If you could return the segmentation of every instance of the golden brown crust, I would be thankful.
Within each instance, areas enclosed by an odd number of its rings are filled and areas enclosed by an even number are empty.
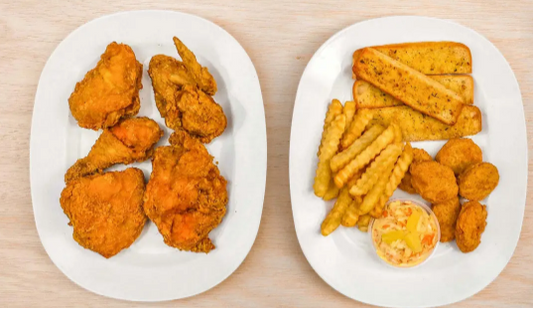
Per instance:
[[[208,237],[209,232],[219,225],[226,212],[226,206],[228,199],[226,187],[227,182],[224,177],[220,175],[218,168],[212,162],[213,158],[199,141],[190,137],[185,131],[180,130],[173,133],[170,139],[171,146],[158,147],[155,151],[154,158],[152,163],[153,169],[145,194],[143,207],[148,217],[155,223],[163,237],[166,244],[181,250],[207,253],[215,247]]]
[[[358,78],[365,80],[414,109],[419,111],[448,125],[452,125],[456,123],[464,103],[463,99],[455,93],[436,81],[421,73],[371,48],[364,48],[358,60],[353,67],[354,72]]]
[[[155,121],[146,117],[125,119],[114,126],[104,130],[95,143],[86,157],[77,160],[74,165],[70,167],[65,175],[65,183],[74,179],[100,172],[109,167],[115,164],[127,164],[144,161],[152,156],[154,146],[162,136],[163,132]]]
[[[485,229],[486,225],[487,211],[485,206],[476,201],[469,201],[463,205],[457,220],[455,234],[457,246],[464,253],[470,252],[476,249],[479,245],[481,241],[481,236]]]
[[[482,162],[470,166],[458,177],[459,191],[459,195],[467,199],[477,201],[483,200],[485,198],[495,189],[499,182],[499,173],[497,168],[492,163]]]
[[[432,203],[438,203],[443,202],[452,198],[458,194],[458,189],[455,176],[452,170],[448,167],[442,165],[435,161],[425,161],[425,162],[412,163],[410,170],[412,177],[411,183],[412,183],[414,189],[426,200]]]
[[[432,209],[436,216],[438,220],[440,226],[441,232],[441,237],[440,241],[445,242],[452,241],[455,237],[455,227],[456,223],[461,207],[458,196],[456,196],[451,199],[440,203],[436,203],[432,205]]]
[[[409,170],[405,173],[405,174],[399,186],[398,187],[402,190],[411,194],[413,194],[417,193],[411,182],[412,176]],[[427,161],[432,161],[433,159],[429,153],[423,149],[415,148],[413,148],[413,158],[412,163],[422,162]]]
[[[161,115],[165,120],[166,126],[174,130],[184,129],[193,137],[204,143],[208,143],[213,139],[221,135],[227,126],[227,119],[221,106],[210,96],[216,92],[217,88],[216,82],[207,69],[201,66],[192,52],[176,38],[174,38],[176,46],[184,62],[165,55],[157,55],[151,58],[148,72],[152,81],[156,105]]]
[[[147,219],[142,209],[143,197],[145,188],[143,171],[135,168],[129,168],[119,172],[111,172],[84,177],[69,182],[61,194],[60,203],[73,228],[73,238],[82,246],[98,253],[107,258],[113,256],[133,243],[140,234]]]
[[[86,73],[84,79],[76,84],[75,89],[69,99],[69,106],[73,116],[77,120],[80,127],[96,130],[113,126],[122,118],[130,117],[138,113],[140,108],[139,91],[142,87],[142,65],[136,60],[134,52],[128,45],[112,42],[106,48],[95,68]]]
[[[450,139],[439,151],[436,156],[436,161],[451,168],[457,176],[460,174],[470,166],[474,164],[482,162],[483,158],[482,152],[479,146],[474,143],[471,139],[465,138],[459,138],[457,139]]]
[[[422,73],[430,75],[435,74],[465,74],[472,73],[472,57],[470,49],[465,45],[461,43],[442,41],[440,42],[423,42],[405,43],[376,46],[371,47],[403,63]],[[355,51],[353,56],[354,63],[360,55],[361,49]]]
[[[378,88],[367,82],[362,80],[356,80],[352,88],[353,98],[357,105],[357,108],[379,108],[405,105],[403,103],[392,96],[382,91]],[[474,87],[473,78],[468,75],[433,75],[429,77],[444,85],[447,88],[453,91],[463,98],[465,104],[473,105]]]
[[[404,141],[444,140],[478,134],[482,129],[482,124],[481,111],[475,106],[465,105],[462,109],[456,124],[452,126],[447,125],[433,118],[427,116],[405,105],[401,106],[371,109],[360,109],[371,113],[373,118],[369,124],[379,124],[385,127],[394,121],[400,126]]]

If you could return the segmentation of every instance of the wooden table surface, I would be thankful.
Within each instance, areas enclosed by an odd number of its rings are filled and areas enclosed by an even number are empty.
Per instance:
[[[289,191],[288,158],[292,110],[299,79],[308,61],[320,45],[336,32],[354,23],[373,18],[396,15],[421,15],[453,20],[473,29],[491,40],[508,60],[518,79],[522,93],[529,137],[533,136],[530,123],[533,119],[533,1],[463,1],[459,4],[453,1],[407,1],[399,3],[391,1],[354,0],[320,1],[210,1],[136,1],[81,1],[62,2],[31,0],[17,1],[0,0],[0,306],[103,306],[107,307],[138,306],[261,306],[349,307],[365,305],[342,296],[320,279],[307,262],[299,246],[294,229]],[[137,303],[115,300],[93,294],[74,284],[55,267],[45,252],[38,238],[33,217],[29,178],[29,140],[34,97],[40,74],[47,59],[56,46],[73,30],[94,18],[115,12],[141,9],[167,9],[195,14],[213,21],[231,33],[247,51],[256,66],[263,92],[268,138],[268,173],[262,221],[255,244],[243,264],[224,282],[203,294],[186,299],[159,303]],[[528,199],[521,237],[513,257],[499,277],[482,292],[454,306],[533,306],[533,213],[530,181]],[[529,153],[533,144],[529,138]]]

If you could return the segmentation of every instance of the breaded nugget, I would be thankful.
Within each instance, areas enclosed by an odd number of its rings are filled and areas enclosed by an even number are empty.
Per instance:
[[[464,253],[471,252],[477,248],[481,241],[481,236],[485,229],[487,214],[486,206],[476,201],[469,201],[463,205],[457,220],[455,234],[458,247]]]
[[[487,197],[496,187],[499,181],[499,175],[498,170],[492,163],[482,162],[471,166],[467,169],[458,177],[459,191],[459,195],[469,200],[479,201]]]
[[[456,196],[451,199],[440,203],[436,203],[432,205],[432,209],[436,216],[438,220],[440,226],[441,232],[441,237],[440,241],[445,242],[452,241],[455,237],[455,226],[461,207],[458,196]]]
[[[460,174],[470,166],[483,161],[482,152],[479,146],[474,143],[471,139],[465,138],[450,139],[440,150],[435,157],[436,161],[451,168],[457,176]]]
[[[410,170],[412,177],[411,182],[414,189],[426,200],[432,203],[436,203],[443,202],[452,198],[458,194],[458,188],[455,176],[453,172],[450,168],[440,164],[435,161],[426,161],[412,164]]]
[[[411,179],[412,177],[409,171],[407,171],[402,179],[401,184],[397,187],[402,190],[411,194],[415,194],[417,193],[415,189],[413,187],[411,183]],[[423,149],[413,148],[413,159],[412,163],[422,162],[427,161],[431,161],[434,159]]]
[[[429,153],[423,149],[415,148],[413,148],[413,162],[415,163],[429,161],[433,161],[433,159]]]

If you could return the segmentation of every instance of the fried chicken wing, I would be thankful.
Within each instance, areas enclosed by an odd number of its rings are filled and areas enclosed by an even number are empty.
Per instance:
[[[190,137],[186,132],[181,130],[173,133],[170,139],[171,146],[159,147],[155,150],[152,166],[152,172],[144,198],[144,210],[148,217],[155,223],[163,237],[166,244],[182,250],[207,253],[215,247],[208,237],[209,232],[219,225],[226,211],[226,206],[228,199],[226,187],[227,182],[220,174],[218,168],[212,162],[213,158],[199,141]]]
[[[69,98],[69,106],[73,116],[77,120],[80,127],[96,130],[114,125],[122,118],[129,117],[137,114],[140,108],[139,91],[142,87],[142,65],[137,61],[133,51],[128,45],[112,42],[107,47],[96,67],[88,72],[82,81],[77,83],[74,91]]]
[[[86,157],[78,160],[67,172],[65,176],[65,182],[81,177],[99,172],[117,163],[129,164],[133,162],[141,162],[152,156],[154,146],[162,136],[163,132],[154,120],[145,117],[127,119],[110,128],[104,130],[95,143]]]
[[[214,95],[217,90],[217,85],[215,80],[206,67],[202,67],[197,61],[196,57],[177,37],[173,37],[173,40],[179,54],[182,59],[184,64],[198,85],[200,89],[209,95]]]
[[[135,168],[129,168],[123,171],[99,174],[76,179],[68,183],[61,194],[60,201],[61,206],[68,217],[73,228],[73,239],[83,247],[98,253],[107,258],[111,257],[132,244],[140,234],[144,226],[146,219],[142,206],[145,187],[143,171]]]
[[[152,81],[156,104],[161,115],[165,120],[167,127],[176,130],[183,129],[203,143],[207,143],[224,132],[227,124],[227,119],[221,106],[215,102],[210,95],[216,93],[216,83],[206,68],[201,67],[196,60],[194,54],[175,38],[175,42],[183,62],[164,55],[157,55],[151,58],[148,71]]]
[[[455,229],[457,218],[461,209],[461,207],[458,196],[456,196],[451,199],[440,203],[436,203],[432,205],[432,209],[434,213],[438,220],[440,226],[441,232],[441,237],[440,241],[445,242],[452,241],[455,237]]]
[[[435,161],[425,161],[411,164],[410,170],[412,177],[411,182],[414,189],[426,200],[432,203],[438,203],[446,201],[458,195],[458,188],[455,176],[453,172],[449,167],[442,165]]]
[[[455,234],[456,238],[456,242],[460,250],[464,253],[470,252],[476,249],[479,245],[481,241],[481,236],[485,229],[486,225],[487,211],[485,206],[476,201],[469,201],[463,205],[457,220]]]

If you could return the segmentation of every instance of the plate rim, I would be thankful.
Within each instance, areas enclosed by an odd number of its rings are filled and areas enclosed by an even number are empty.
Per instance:
[[[425,16],[409,15],[394,15],[382,17],[366,19],[349,25],[330,36],[314,53],[308,62],[300,77],[292,113],[290,141],[293,141],[294,127],[294,118],[297,102],[300,101],[303,78],[310,69],[309,65],[318,55],[323,50],[336,39],[351,29],[366,23],[374,22],[379,20],[410,19],[428,20],[442,22],[461,27],[468,31],[479,36],[493,47],[500,55],[514,77],[514,83],[517,88],[522,106],[520,113],[522,117],[525,130],[523,145],[525,143],[525,165],[529,171],[528,160],[528,151],[527,128],[522,94],[518,80],[510,64],[498,48],[482,34],[470,28],[452,20]],[[328,278],[317,271],[315,267],[310,261],[300,237],[296,224],[295,207],[293,203],[293,194],[292,163],[293,151],[292,142],[289,145],[289,181],[291,204],[295,232],[297,236],[300,247],[307,261],[315,273],[334,290],[351,299],[366,304],[387,307],[394,307],[386,302],[366,302],[353,297],[336,288]],[[435,303],[428,306],[444,306],[462,301],[475,295],[484,289],[494,281],[508,265],[516,250],[522,231],[524,217],[527,204],[527,193],[528,171],[525,174],[524,211],[520,213],[520,219],[521,223],[519,229],[513,248],[512,253],[506,262],[504,267],[495,274],[492,279],[473,293],[450,302]]]
[[[175,10],[153,9],[146,10],[129,10],[116,12],[99,16],[93,19],[89,20],[78,26],[69,33],[58,43],[50,54],[41,70],[35,91],[30,132],[29,145],[29,169],[30,195],[34,222],[41,246],[43,247],[48,257],[56,267],[65,276],[72,282],[83,289],[95,294],[113,299],[136,302],[147,302],[151,303],[189,298],[206,292],[217,286],[231,276],[242,264],[249,254],[257,238],[261,223],[266,193],[266,185],[268,165],[268,149],[266,123],[266,116],[262,90],[261,85],[254,62],[246,50],[238,40],[228,31],[221,26],[212,21],[198,15]],[[249,243],[245,248],[245,254],[238,258],[234,268],[210,284],[206,284],[204,288],[198,290],[180,297],[163,297],[147,299],[140,297],[121,297],[103,293],[83,285],[66,272],[51,256],[48,249],[44,244],[42,237],[42,233],[36,216],[35,203],[36,199],[32,184],[32,159],[35,155],[35,148],[32,152],[35,136],[35,127],[34,122],[36,114],[35,108],[40,92],[40,87],[45,72],[50,65],[50,60],[58,51],[62,44],[84,28],[93,23],[106,19],[111,19],[118,16],[132,14],[168,14],[186,16],[190,18],[196,19],[213,27],[224,33],[238,45],[247,57],[255,74],[258,92],[258,103],[262,105],[258,109],[261,123],[258,127],[261,132],[259,139],[263,139],[260,143],[264,149],[262,161],[254,160],[260,162],[262,168],[257,172],[258,176],[259,186],[261,193],[258,197],[258,209],[254,220],[258,222],[256,223],[253,230],[247,231],[254,236],[250,238]]]

